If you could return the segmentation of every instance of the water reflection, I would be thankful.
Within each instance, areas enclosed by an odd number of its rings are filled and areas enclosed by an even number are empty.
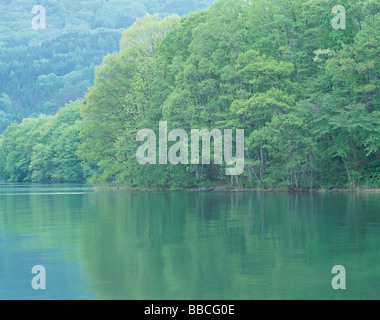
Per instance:
[[[57,185],[32,194],[24,195],[25,188],[4,190],[0,187],[0,250],[2,258],[0,264],[0,297],[35,298],[164,299],[380,299],[380,255],[377,250],[380,244],[379,195],[351,194],[226,193],[167,193],[163,192],[149,193],[94,193],[90,190],[67,186],[62,193]],[[36,264],[45,264],[48,276],[48,289],[44,294],[30,291],[30,268]],[[331,268],[338,264],[345,265],[348,275],[348,290],[339,292],[331,289]]]
[[[359,270],[365,261],[371,261],[374,269],[380,260],[372,241],[378,238],[368,226],[379,226],[377,216],[373,214],[372,205],[378,206],[378,199],[373,203],[358,195],[332,195],[241,193],[167,193],[137,194],[110,194],[94,197],[91,206],[96,217],[96,223],[90,223],[84,229],[83,254],[97,264],[86,264],[86,271],[95,282],[98,298],[157,299],[188,299],[329,298],[334,296],[330,286],[332,265],[345,263],[363,282],[368,276],[367,269]],[[368,290],[367,283],[358,281],[348,295],[337,293],[336,298],[353,297],[355,293],[364,297],[379,297],[378,286]],[[378,281],[379,272],[375,271],[372,280]]]

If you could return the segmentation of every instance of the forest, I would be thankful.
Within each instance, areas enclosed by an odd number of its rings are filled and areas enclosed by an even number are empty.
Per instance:
[[[108,54],[119,50],[119,44],[123,30],[133,24],[137,17],[142,17],[149,13],[157,13],[161,16],[166,16],[174,13],[183,15],[195,10],[207,8],[214,0],[179,1],[175,0],[111,0],[85,1],[63,0],[59,1],[51,0],[43,0],[39,1],[31,0],[9,0],[0,2],[0,134],[12,123],[20,123],[24,118],[40,116],[40,114],[55,115],[64,105],[72,100],[83,98],[89,87],[93,85],[95,67],[101,64],[103,57]],[[34,30],[31,26],[31,22],[34,15],[30,12],[37,3],[44,6],[46,10],[47,28],[43,30]]]
[[[232,185],[237,188],[284,189],[351,189],[380,187],[380,2],[371,0],[345,0],[337,1],[346,8],[346,28],[335,30],[330,23],[334,17],[331,9],[337,4],[335,0],[306,1],[298,0],[219,0],[208,9],[196,11],[185,16],[148,14],[123,31],[119,44],[111,32],[103,41],[106,52],[118,46],[118,51],[107,55],[95,71],[93,86],[91,71],[97,62],[86,58],[83,70],[89,78],[67,74],[69,67],[54,76],[47,72],[35,83],[44,88],[37,93],[45,105],[38,107],[30,92],[23,98],[33,101],[30,114],[38,112],[46,114],[10,125],[0,137],[0,180],[11,182],[88,182],[99,186],[109,185],[126,188],[178,190]],[[245,169],[243,174],[232,178],[225,176],[226,165],[139,165],[136,160],[136,151],[140,145],[136,140],[138,130],[148,128],[158,132],[158,121],[167,121],[169,131],[178,128],[185,130],[222,128],[245,129]],[[0,110],[16,110],[9,94],[1,94]],[[87,91],[84,98],[69,103],[54,116],[55,111],[75,95],[79,96]],[[64,45],[76,63],[83,52],[75,53]],[[51,93],[55,90],[62,90],[62,96]],[[67,75],[67,86],[61,83]]]

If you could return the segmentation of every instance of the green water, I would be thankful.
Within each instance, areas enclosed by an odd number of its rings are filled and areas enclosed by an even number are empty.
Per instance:
[[[380,299],[380,195],[372,194],[240,193],[198,193],[186,192],[124,193],[118,192],[96,193],[86,186],[68,185],[0,185],[0,299],[311,299]],[[347,273],[347,289],[339,291],[331,289],[332,269],[333,265],[344,265]],[[33,291],[31,270],[34,265],[43,265],[46,269],[46,290]]]

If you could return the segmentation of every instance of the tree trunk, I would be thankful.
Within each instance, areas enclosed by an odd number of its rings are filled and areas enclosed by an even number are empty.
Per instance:
[[[255,171],[254,171],[252,167],[252,171],[256,179],[259,183],[263,189],[266,189],[266,187],[262,180],[260,180],[260,179],[257,175]]]
[[[349,169],[346,161],[342,156],[342,159],[344,163],[346,170],[348,176],[349,182],[352,188],[354,188],[354,185],[352,180],[351,175],[349,171]]]
[[[252,181],[252,167],[250,166],[249,165],[247,170],[248,174],[248,179],[251,184]],[[250,154],[248,149],[246,152],[246,157],[249,161],[250,158]]]
[[[264,176],[263,178],[265,170],[264,167],[264,160],[263,149],[263,145],[264,144],[260,143],[260,177],[261,181],[264,181]]]

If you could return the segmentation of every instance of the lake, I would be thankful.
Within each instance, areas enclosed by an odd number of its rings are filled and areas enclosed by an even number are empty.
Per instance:
[[[92,188],[82,185],[0,185],[0,299],[198,299],[380,299],[380,194],[344,193],[180,192],[94,192]],[[347,275],[347,290],[332,290],[332,268],[336,265],[344,265]],[[31,271],[36,264],[46,268],[46,290],[33,290],[31,283],[34,276]]]

